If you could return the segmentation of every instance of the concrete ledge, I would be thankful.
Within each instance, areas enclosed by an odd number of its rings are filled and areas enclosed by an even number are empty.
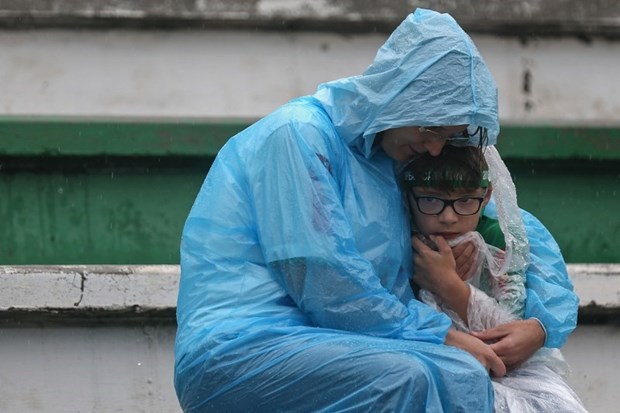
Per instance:
[[[0,26],[7,28],[42,27],[75,27],[197,28],[295,30],[318,30],[334,32],[389,32],[415,7],[428,8],[450,13],[469,31],[524,36],[541,35],[620,36],[620,4],[607,0],[593,0],[586,2],[575,0],[469,0],[465,1],[439,0],[376,2],[369,0],[353,0],[345,2],[334,0],[301,0],[293,1],[271,0],[236,0],[157,2],[146,0],[121,0],[112,2],[101,0],[4,0],[0,8]]]
[[[574,283],[575,289],[580,298],[579,317],[579,322],[587,324],[601,324],[605,323],[620,324],[620,264],[573,264],[568,266],[570,276]]]
[[[114,318],[116,322],[161,323],[174,323],[180,268],[175,265],[129,266],[112,266],[81,265],[77,266],[0,266],[0,320],[6,324],[30,322],[38,323],[57,322],[65,323],[86,322],[100,322]],[[587,323],[595,323],[602,318],[620,317],[620,264],[570,264],[568,268],[577,293],[580,297],[580,317]]]
[[[81,265],[77,266],[0,266],[0,283],[3,287],[0,292],[0,320],[6,324],[17,322],[21,324],[59,322],[63,324],[79,322],[96,323],[113,319],[122,324],[129,323],[151,324],[156,323],[174,323],[179,277],[179,267],[170,265],[140,266],[114,266]]]

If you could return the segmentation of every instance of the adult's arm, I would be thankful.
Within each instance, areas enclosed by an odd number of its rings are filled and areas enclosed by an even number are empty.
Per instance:
[[[574,291],[573,284],[569,278],[565,262],[558,245],[553,237],[540,221],[527,211],[521,210],[530,246],[530,257],[531,261],[526,273],[526,280],[527,296],[525,314],[525,318],[535,318],[541,322],[546,331],[545,347],[558,348],[562,347],[576,326],[579,300]]]
[[[273,275],[295,303],[317,326],[352,331],[375,336],[443,343],[451,321],[444,315],[415,300],[403,302],[383,286],[374,267],[358,250],[350,222],[356,219],[345,213],[343,196],[340,188],[344,181],[340,174],[352,173],[341,159],[346,159],[345,148],[332,143],[324,130],[311,123],[295,124],[290,122],[271,131],[267,141],[258,149],[257,157],[261,162],[254,162],[246,171],[249,198],[254,210],[257,236],[265,258]],[[394,200],[374,199],[360,199],[360,213],[364,213],[364,202],[400,202],[398,193],[394,185]],[[381,238],[386,234],[376,234],[377,228],[369,228],[367,236]],[[360,192],[381,197],[370,188]],[[377,223],[390,226],[390,221]]]
[[[492,346],[497,353],[509,367],[515,367],[527,359],[542,346],[558,348],[564,344],[576,325],[578,304],[578,300],[568,275],[565,263],[557,243],[541,222],[528,212],[521,210],[522,215],[530,247],[530,264],[526,271],[526,292],[525,319],[506,324],[475,334],[478,339],[496,341]],[[494,204],[490,203],[484,213],[492,217],[496,216]]]

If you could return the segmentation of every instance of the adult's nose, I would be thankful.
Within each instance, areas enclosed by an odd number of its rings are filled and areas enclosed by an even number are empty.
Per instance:
[[[436,139],[430,139],[425,142],[424,145],[426,149],[432,156],[439,156],[443,148],[446,143],[445,139],[438,138]]]

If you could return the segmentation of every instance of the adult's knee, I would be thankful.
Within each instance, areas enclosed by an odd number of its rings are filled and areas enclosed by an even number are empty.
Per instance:
[[[373,402],[368,411],[420,412],[425,411],[424,407],[438,403],[439,396],[432,371],[427,364],[410,354],[384,352],[360,358],[359,363],[359,371],[366,380],[365,386],[367,395],[375,395],[367,398],[367,402]]]

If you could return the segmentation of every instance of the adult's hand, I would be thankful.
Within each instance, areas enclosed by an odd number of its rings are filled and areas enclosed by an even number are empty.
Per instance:
[[[479,332],[471,332],[473,336],[487,343],[491,343],[490,346],[493,350],[501,359],[505,365],[509,370],[513,370],[533,355],[539,349],[544,345],[546,337],[543,329],[539,322],[535,319],[530,319],[526,320],[519,320],[500,325],[496,327]]]
[[[451,248],[455,261],[456,267],[456,271],[459,276],[462,280],[467,280],[470,276],[470,272],[472,271],[474,263],[474,259],[476,251],[476,247],[473,242],[467,241],[458,244]]]
[[[506,366],[489,345],[474,337],[468,334],[458,331],[454,329],[450,329],[446,337],[445,344],[459,348],[468,352],[478,360],[491,375],[498,377],[503,377],[506,373]]]

